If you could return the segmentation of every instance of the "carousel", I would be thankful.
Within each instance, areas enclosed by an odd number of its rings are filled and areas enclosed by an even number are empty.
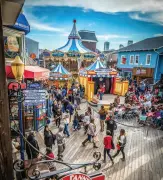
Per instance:
[[[51,69],[49,80],[49,85],[53,86],[53,85],[57,87],[65,86],[65,85],[69,87],[71,83],[72,78],[72,74],[66,70],[60,62],[59,63],[52,71]]]
[[[50,54],[49,54],[46,49],[44,54],[44,51],[43,53],[45,61],[47,61],[51,60],[56,63],[57,63],[61,62],[66,69],[71,72],[72,72],[73,77],[75,74],[77,77],[78,73],[78,70],[82,67],[86,67],[88,66],[95,61],[97,55],[98,54],[88,49],[82,44],[81,39],[76,27],[76,20],[74,20],[73,23],[73,27],[71,32],[69,36],[68,35],[68,40],[66,44],[64,46],[57,49],[51,52]]]

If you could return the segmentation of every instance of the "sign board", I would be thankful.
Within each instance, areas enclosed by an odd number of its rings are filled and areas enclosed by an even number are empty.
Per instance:
[[[28,89],[40,89],[41,88],[41,84],[37,82],[29,84],[28,85]]]
[[[25,90],[23,91],[25,98],[24,104],[27,105],[37,105],[45,102],[48,96],[47,96],[48,94],[46,90],[34,90],[30,89],[32,90],[28,89],[30,90]]]
[[[105,175],[102,174],[98,175],[97,175],[90,177],[88,175],[84,174],[77,173],[75,174],[71,174],[66,176],[61,179],[62,180],[105,180]]]
[[[136,75],[145,74],[146,74],[146,69],[137,69],[136,71]]]

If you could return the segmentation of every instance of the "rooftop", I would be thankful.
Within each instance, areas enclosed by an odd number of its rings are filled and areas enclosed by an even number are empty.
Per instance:
[[[148,38],[144,40],[138,42],[128,46],[120,49],[118,50],[119,52],[132,51],[144,51],[158,49],[162,47],[163,47],[163,36],[159,36],[159,37]]]
[[[95,32],[95,31],[84,30],[80,30],[79,33],[80,36],[82,41],[88,41],[91,42],[89,41],[94,42],[98,42]]]

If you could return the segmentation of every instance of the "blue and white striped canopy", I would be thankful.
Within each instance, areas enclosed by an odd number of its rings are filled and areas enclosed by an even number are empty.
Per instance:
[[[92,71],[102,68],[106,68],[106,67],[100,60],[100,58],[96,58],[98,59],[92,64],[88,67],[85,69],[88,71]]]
[[[60,63],[56,66],[58,67],[56,67],[50,72],[53,73],[58,73],[64,75],[70,75],[70,73],[65,69],[61,63]]]
[[[72,21],[74,22],[74,24],[71,32],[68,38],[68,41],[65,46],[62,47],[55,50],[58,50],[65,53],[68,52],[84,53],[87,53],[94,52],[88,49],[84,46],[83,45],[80,39],[81,39],[81,38],[77,30],[76,25],[76,20]]]

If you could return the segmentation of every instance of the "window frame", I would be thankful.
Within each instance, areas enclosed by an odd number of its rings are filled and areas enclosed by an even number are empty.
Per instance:
[[[130,59],[129,64],[131,64],[133,65],[135,60],[134,55],[130,55]],[[133,62],[131,63],[131,57],[133,57]]]
[[[147,54],[146,57],[146,64],[144,65],[149,65],[151,64],[151,61],[152,54]],[[150,63],[148,64],[147,63],[147,57],[150,56]]]
[[[137,65],[139,64],[139,58],[140,56],[139,55],[135,55],[135,57],[134,64]],[[136,63],[136,57],[138,57],[138,63]]]
[[[121,63],[119,64],[126,65],[122,63],[122,58],[125,57],[126,58],[126,62],[127,60],[126,55],[121,55]]]

